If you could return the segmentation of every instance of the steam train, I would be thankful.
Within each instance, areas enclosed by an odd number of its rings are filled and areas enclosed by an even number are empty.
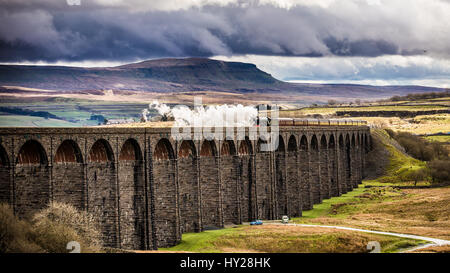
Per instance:
[[[358,126],[367,125],[367,121],[358,120],[340,119],[318,119],[296,118],[276,118],[276,119],[268,117],[264,117],[262,118],[258,117],[256,121],[256,125],[261,125],[261,123],[265,124],[266,126],[270,126],[278,121],[278,126],[319,126],[317,125],[324,126],[349,125]]]

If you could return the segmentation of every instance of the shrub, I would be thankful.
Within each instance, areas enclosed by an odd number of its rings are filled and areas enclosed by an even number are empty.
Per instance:
[[[100,252],[102,243],[101,234],[98,229],[96,222],[93,216],[85,212],[78,211],[72,206],[60,203],[51,203],[49,207],[40,211],[33,216],[31,221],[22,220],[15,216],[10,206],[6,204],[0,204],[0,252],[5,253],[9,252],[16,253],[34,253],[38,252],[65,253],[70,252],[66,248],[68,242],[73,241],[80,243],[82,252]]]
[[[337,104],[337,101],[332,99],[331,99],[329,100],[328,101],[328,105],[332,106]]]
[[[385,130],[391,138],[395,138],[395,134],[396,135],[394,131],[392,129],[386,128]]]
[[[450,160],[434,160],[427,163],[432,178],[432,182],[443,183],[450,183]]]
[[[10,253],[25,252],[30,253],[43,252],[45,251],[32,241],[30,239],[31,232],[32,230],[29,224],[23,220],[19,220],[17,216],[14,215],[11,207],[7,204],[1,203],[0,206],[0,253]]]
[[[442,143],[434,142],[429,142],[420,137],[407,132],[400,132],[396,133],[390,129],[386,129],[386,132],[400,144],[405,150],[408,154],[417,159],[424,161],[430,161],[436,159],[448,159],[448,152]]]
[[[408,94],[405,96],[395,96],[391,97],[388,101],[400,101],[404,100],[415,101],[419,100],[428,99],[441,98],[450,96],[450,91],[446,90],[447,91],[439,92],[430,92],[422,93]]]
[[[416,187],[417,183],[417,182],[427,180],[428,177],[426,169],[422,168],[421,169],[413,170],[406,172],[404,177],[403,180],[408,181],[414,181],[414,184]]]
[[[81,246],[81,249],[83,249],[88,245],[82,244],[82,238],[76,233],[74,229],[68,226],[64,225],[60,223],[56,223],[46,218],[43,218],[33,226],[34,229],[32,235],[35,242],[48,252],[53,253],[60,253],[69,252],[66,248],[68,242],[73,241],[79,242]]]
[[[86,212],[82,211],[81,212],[72,206],[67,204],[54,202],[50,204],[48,208],[42,210],[34,215],[34,216],[32,221],[40,238],[36,238],[44,248],[52,252],[67,252],[66,246],[69,241],[78,241],[81,245],[81,250],[84,252],[96,252],[100,250],[102,243],[102,236],[95,219],[92,215]]]

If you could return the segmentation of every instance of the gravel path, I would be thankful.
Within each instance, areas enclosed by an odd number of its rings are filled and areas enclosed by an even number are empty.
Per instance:
[[[284,225],[297,226],[309,227],[330,228],[354,231],[370,233],[384,235],[393,236],[412,239],[427,241],[432,243],[422,245],[408,249],[402,252],[410,252],[416,250],[434,246],[439,246],[450,245],[450,241],[441,239],[434,238],[415,235],[398,233],[377,231],[355,228],[339,226],[318,225],[302,224],[287,224],[268,222],[264,224]]]

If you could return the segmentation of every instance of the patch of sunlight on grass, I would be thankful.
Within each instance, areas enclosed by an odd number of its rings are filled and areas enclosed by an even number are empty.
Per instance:
[[[358,200],[358,196],[362,194],[366,190],[363,185],[359,185],[358,188],[353,189],[353,191],[349,192],[338,197],[334,197],[329,199],[324,200],[321,204],[314,205],[312,210],[304,211],[301,218],[293,218],[294,221],[297,221],[301,219],[309,219],[316,218],[322,216],[328,215],[331,211],[332,205],[342,203],[347,203],[354,202]]]
[[[438,135],[434,136],[429,136],[423,137],[427,140],[431,142],[445,142],[443,143],[448,142],[450,142],[450,135]]]
[[[429,243],[429,242],[421,240],[410,239],[402,238],[397,237],[397,240],[393,240],[385,243],[382,246],[382,253],[393,253],[400,252],[407,249],[421,245],[423,245]]]
[[[239,232],[243,227],[239,227],[235,228],[227,228],[216,230],[209,230],[197,233],[186,233],[182,234],[182,238],[181,243],[173,247],[167,248],[159,248],[159,250],[179,251],[200,252],[219,252],[219,250],[214,246],[213,242],[223,235],[227,235],[232,233]]]
[[[389,152],[389,163],[387,167],[385,175],[376,179],[369,181],[372,183],[378,183],[396,184],[399,182],[410,182],[403,179],[412,171],[418,170],[426,167],[426,163],[422,161],[413,158],[397,149],[393,143],[393,141],[390,137],[385,130],[380,129],[371,130],[372,135],[378,138]]]

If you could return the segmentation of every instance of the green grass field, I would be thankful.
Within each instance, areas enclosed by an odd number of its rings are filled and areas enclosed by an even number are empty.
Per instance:
[[[372,185],[397,185],[400,183],[413,183],[407,179],[409,173],[416,170],[425,168],[426,164],[425,162],[415,159],[408,155],[402,152],[395,147],[393,141],[390,137],[385,130],[379,129],[372,129],[371,132],[372,136],[380,140],[385,149],[387,149],[389,153],[389,162],[386,168],[386,172],[384,176],[371,180],[366,181],[367,184]],[[428,182],[420,182],[423,184]]]
[[[57,98],[47,101],[33,101],[27,100],[23,102],[5,102],[0,105],[7,107],[12,107],[35,111],[44,111],[57,116],[63,120],[61,122],[53,121],[46,121],[38,117],[34,117],[22,115],[10,115],[6,114],[0,117],[4,119],[0,122],[0,126],[14,126],[12,127],[25,126],[71,127],[86,126],[93,126],[98,125],[98,122],[90,120],[91,115],[102,115],[107,119],[123,119],[132,118],[136,120],[140,120],[141,111],[148,106],[146,103],[111,102],[105,101],[92,101],[77,99],[72,99]]]
[[[47,119],[40,117],[27,116],[17,115],[0,115],[0,127],[79,127],[82,125],[62,120],[52,119]]]
[[[354,202],[358,200],[358,196],[364,193],[366,189],[362,185],[358,185],[360,186],[352,191],[342,195],[341,196],[323,200],[322,204],[315,204],[312,210],[304,211],[302,215],[301,219],[306,221],[310,219],[316,218],[321,216],[328,215],[332,210],[333,206],[341,203],[345,203]]]
[[[351,111],[355,112],[355,116],[357,116],[359,111],[418,111],[439,110],[443,110],[448,109],[448,107],[436,105],[400,105],[396,106],[374,105],[376,106],[342,107],[310,107],[304,108],[297,110],[285,110],[281,111],[280,116],[290,117],[300,115],[309,115],[316,114],[329,115],[334,114],[338,111]]]
[[[435,136],[429,136],[423,137],[427,140],[432,142],[434,141],[439,142],[450,143],[450,135],[437,135]]]
[[[394,252],[424,243],[424,241],[414,240],[390,236],[378,235],[363,232],[337,231],[335,229],[277,225],[269,224],[264,224],[261,226],[253,226],[243,225],[232,228],[206,231],[198,233],[187,233],[183,234],[181,243],[176,246],[168,248],[160,248],[159,251],[176,251],[210,253],[235,252],[255,252],[278,253],[315,253],[368,252],[366,247],[368,242],[373,241],[381,242],[382,252]]]

